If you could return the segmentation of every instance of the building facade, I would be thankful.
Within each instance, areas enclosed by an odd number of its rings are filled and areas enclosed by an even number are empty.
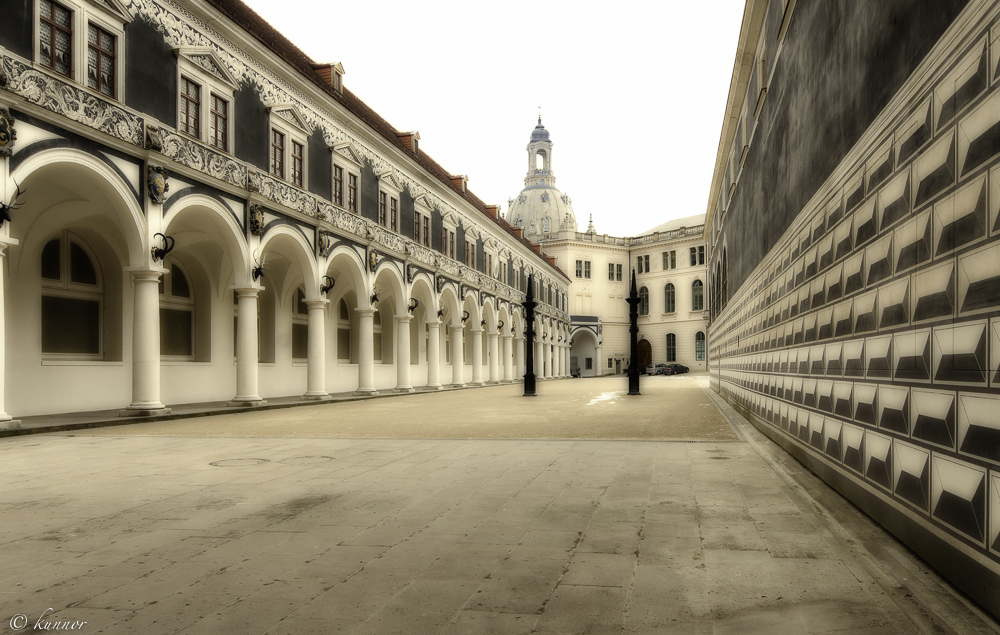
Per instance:
[[[711,306],[710,365],[713,387],[769,436],[909,546],[994,615],[1000,615],[1000,299],[1000,2],[891,0],[875,3],[750,0],[746,7],[707,215]]]
[[[570,373],[583,377],[626,372],[631,362],[628,297],[631,271],[635,271],[640,298],[638,364],[643,367],[652,363],[678,362],[694,370],[706,370],[707,308],[706,246],[704,240],[704,214],[667,222],[636,237],[618,237],[596,233],[592,217],[586,232],[580,232],[571,199],[555,187],[556,178],[553,166],[553,142],[540,117],[527,145],[528,169],[524,180],[525,188],[508,203],[507,221],[525,231],[525,237],[538,243],[570,279],[568,307],[571,318],[571,342]]]
[[[4,276],[0,276],[0,421],[20,415],[116,408],[137,414],[165,412],[165,404],[228,400],[237,405],[256,405],[268,397],[299,395],[322,400],[331,392],[372,392],[510,381],[524,373],[524,326],[521,308],[529,275],[537,283],[538,329],[551,335],[535,352],[540,377],[568,376],[569,345],[568,278],[530,242],[467,189],[466,178],[447,172],[419,148],[419,133],[397,131],[344,87],[340,64],[315,64],[238,0],[19,0],[4,7],[0,30],[0,244]]]

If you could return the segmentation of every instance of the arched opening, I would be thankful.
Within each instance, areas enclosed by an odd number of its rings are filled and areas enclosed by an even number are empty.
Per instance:
[[[592,330],[585,328],[579,328],[572,332],[570,356],[570,374],[574,376],[586,377],[599,375],[601,371],[600,366],[600,360],[596,358],[598,342],[596,334]]]
[[[639,368],[641,369],[652,363],[652,350],[651,343],[645,339],[640,339],[637,344],[637,350],[638,360],[636,360]]]
[[[644,286],[639,289],[638,294],[640,300],[638,310],[639,315],[645,316],[649,314],[649,293],[647,288]]]
[[[704,301],[703,290],[703,283],[699,280],[695,280],[692,285],[692,311],[699,311],[703,310]]]

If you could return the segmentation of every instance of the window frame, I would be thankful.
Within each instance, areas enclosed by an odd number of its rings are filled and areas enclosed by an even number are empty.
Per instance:
[[[59,256],[60,276],[58,280],[40,277],[39,307],[41,311],[42,298],[49,297],[97,302],[98,314],[97,353],[40,352],[43,360],[63,360],[104,361],[106,353],[105,326],[106,315],[104,274],[100,261],[85,240],[68,230],[62,230],[44,242],[38,253],[39,267],[45,247],[54,240],[59,240]],[[88,258],[95,274],[96,285],[72,281],[71,244],[76,244]],[[39,349],[42,350],[43,334],[40,321],[38,334]]]
[[[677,362],[677,339],[675,333],[667,333],[665,339],[665,348],[666,362]]]
[[[664,287],[664,314],[672,314],[676,313],[676,288],[673,283],[667,282]]]
[[[696,279],[691,283],[692,291],[692,312],[704,310],[704,301],[705,297],[704,284],[700,279]],[[696,306],[695,302],[697,298],[700,302],[700,306]],[[695,293],[695,289],[699,289],[699,293]]]
[[[184,311],[190,314],[191,351],[185,355],[163,354],[161,345],[160,359],[164,361],[196,361],[197,336],[196,329],[196,304],[194,284],[191,276],[184,266],[172,259],[168,259],[163,264],[163,268],[167,270],[160,278],[159,307],[161,313],[164,309],[176,311]],[[190,295],[186,297],[173,295],[173,284],[174,268],[176,268],[185,279]]]
[[[183,135],[193,138],[207,145],[217,152],[232,155],[233,151],[234,125],[234,95],[237,88],[236,82],[220,60],[209,48],[181,47],[173,50],[178,59],[177,90],[177,113],[176,130]],[[198,109],[199,130],[197,134],[192,134],[181,126],[184,98],[181,88],[185,79],[198,85],[200,91]],[[227,116],[225,122],[225,132],[226,148],[216,146],[211,136],[214,118],[213,96],[225,102],[227,106]],[[195,58],[208,58],[221,75],[216,75],[200,64]]]
[[[308,154],[308,139],[309,133],[301,117],[293,106],[278,104],[268,108],[269,114],[268,151],[268,175],[300,189],[307,189],[309,161]],[[281,151],[283,164],[283,176],[278,176],[273,172],[274,149],[272,141],[275,132],[284,135],[284,144]],[[293,157],[293,149],[297,143],[302,149],[301,166],[301,182],[296,182],[294,178]]]

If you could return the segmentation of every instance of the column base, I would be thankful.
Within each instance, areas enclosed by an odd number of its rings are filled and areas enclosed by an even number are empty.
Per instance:
[[[119,416],[126,417],[160,416],[164,415],[168,415],[171,413],[171,409],[161,405],[157,406],[130,406],[125,409],[119,410]]]
[[[453,388],[463,388],[467,385],[463,383],[453,383],[448,385],[448,387]]]
[[[352,393],[356,396],[376,396],[379,394],[377,390],[373,389],[360,389]]]
[[[503,382],[500,380],[493,380],[486,382],[488,386],[489,385],[499,385]]]
[[[428,391],[436,391],[443,390],[445,386],[439,385],[428,385],[423,387],[423,390]]]
[[[258,407],[268,404],[265,400],[259,398],[253,399],[243,399],[235,398],[227,403],[227,406],[234,407]]]
[[[302,394],[301,399],[307,401],[323,401],[333,399],[328,393],[307,393],[303,395]]]
[[[484,385],[484,382],[480,381],[478,382],[474,381],[467,384],[466,385],[468,386],[479,387]]]
[[[0,431],[5,430],[13,430],[21,428],[21,420],[11,419],[0,421]]]
[[[412,387],[395,387],[393,390],[394,393],[410,393],[414,392],[414,388]]]

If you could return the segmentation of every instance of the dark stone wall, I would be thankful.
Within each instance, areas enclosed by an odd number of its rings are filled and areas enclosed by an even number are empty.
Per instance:
[[[252,86],[244,86],[234,93],[234,113],[236,125],[234,127],[234,153],[236,157],[251,164],[265,172],[269,170],[269,113]]]
[[[402,236],[414,239],[418,243],[422,244],[422,236],[414,236],[414,203],[413,198],[408,188],[402,191],[399,198],[399,232]]]
[[[125,85],[124,100],[127,105],[157,119],[163,124],[172,128],[177,125],[177,59],[171,47],[151,24],[141,20],[137,20],[126,26],[125,43],[125,62],[124,71]]]
[[[465,262],[465,244],[466,238],[464,226],[460,224],[456,229],[456,242],[455,259],[463,263]]]
[[[723,233],[732,250],[729,256],[729,294],[733,295],[816,191],[885,106],[966,4],[968,0],[881,0],[877,2],[856,2],[852,0],[801,0],[796,4],[779,58],[774,61],[781,15],[773,10],[767,17],[764,27],[774,70],[745,165],[728,211]],[[756,85],[754,81],[750,108],[756,103]]]
[[[3,8],[3,19],[0,19],[0,40],[5,48],[12,52],[28,59],[33,59],[33,0],[5,0]]]
[[[476,240],[476,261],[475,266],[477,270],[490,274],[491,272],[486,272],[486,256],[483,241],[481,237]]]
[[[378,180],[371,163],[366,162],[361,171],[359,182],[359,213],[364,217],[377,223],[378,219],[378,195],[379,191]]]
[[[436,209],[432,212],[431,229],[431,247],[443,253],[446,246],[442,244],[443,219],[440,210]]]
[[[332,201],[332,152],[324,139],[321,131],[317,130],[312,133],[307,140],[308,166],[308,191],[328,201]]]

